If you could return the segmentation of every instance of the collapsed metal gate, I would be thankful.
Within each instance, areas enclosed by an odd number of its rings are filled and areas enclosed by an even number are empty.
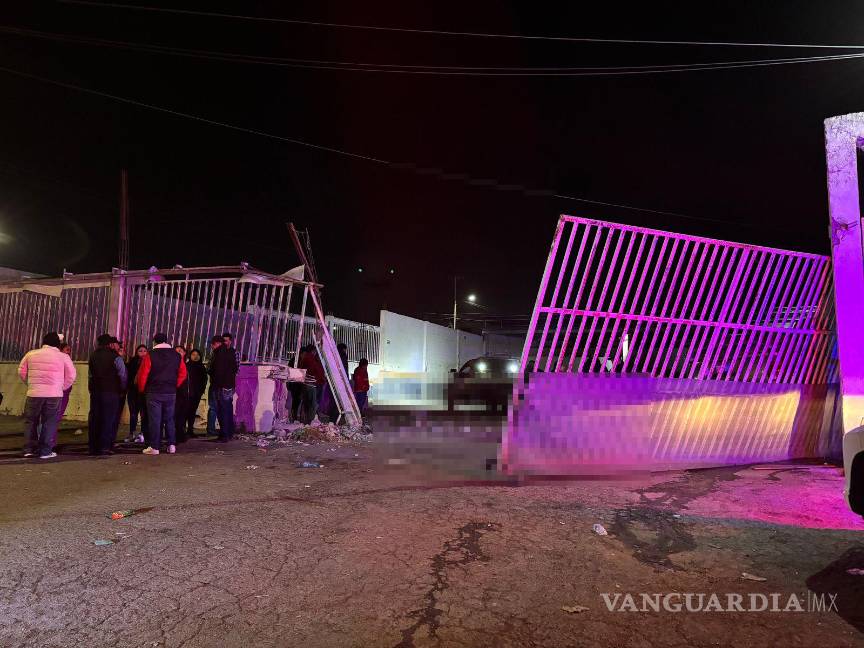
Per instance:
[[[825,455],[827,445],[835,443],[837,366],[831,265],[829,257],[742,244],[564,215],[559,220],[541,282],[524,347],[501,458],[505,470],[550,473],[571,472],[589,464],[651,468],[690,467]]]
[[[522,372],[633,373],[658,377],[794,384],[836,382],[836,361],[830,352],[834,344],[834,316],[829,257],[741,244],[569,216],[561,216],[544,273],[522,357]]]

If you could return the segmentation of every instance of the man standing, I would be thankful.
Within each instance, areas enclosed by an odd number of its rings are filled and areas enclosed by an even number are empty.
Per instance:
[[[236,375],[238,371],[237,357],[232,349],[224,343],[224,336],[214,336],[211,341],[212,355],[210,365],[211,392],[215,397],[216,413],[220,427],[219,436],[219,442],[229,442],[233,436],[234,425],[233,398],[236,385]]]
[[[41,348],[27,353],[19,364],[18,372],[21,379],[27,386],[27,392],[23,415],[25,424],[25,457],[33,457],[37,451],[41,459],[50,459],[57,456],[54,450],[56,438],[60,406],[64,390],[71,388],[76,376],[76,371],[69,355],[60,351],[61,337],[55,332],[49,332],[43,338]]]
[[[142,357],[141,363],[136,379],[138,390],[146,395],[146,404],[148,415],[148,447],[143,450],[143,454],[158,455],[161,442],[161,430],[164,423],[168,444],[168,454],[176,453],[176,435],[174,413],[177,388],[186,380],[186,368],[179,355],[167,341],[167,334],[158,332],[153,338],[154,346],[150,353]]]
[[[97,348],[90,356],[88,363],[89,374],[88,387],[90,394],[90,410],[88,420],[88,440],[90,455],[113,454],[113,445],[116,439],[120,395],[125,391],[127,378],[125,363],[117,353],[118,341],[109,334],[102,334],[97,339]]]

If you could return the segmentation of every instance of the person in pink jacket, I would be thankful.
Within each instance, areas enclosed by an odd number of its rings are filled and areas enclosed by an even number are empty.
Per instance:
[[[64,391],[72,386],[76,377],[76,371],[70,357],[60,350],[61,338],[57,332],[49,332],[43,338],[41,348],[28,352],[20,362],[18,372],[21,379],[27,386],[27,392],[23,415],[25,423],[25,457],[32,457],[38,451],[40,459],[50,459],[57,456],[54,451],[61,404]]]

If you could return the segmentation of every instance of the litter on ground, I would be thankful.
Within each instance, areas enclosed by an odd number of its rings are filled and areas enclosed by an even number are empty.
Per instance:
[[[754,581],[761,582],[767,581],[767,578],[762,577],[758,576],[745,572],[740,575],[742,579]]]

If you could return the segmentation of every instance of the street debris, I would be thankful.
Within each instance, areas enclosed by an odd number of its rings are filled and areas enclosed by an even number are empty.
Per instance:
[[[247,470],[256,470],[260,467],[257,465],[251,464],[253,465],[248,465],[244,468]]]
[[[94,541],[93,539],[93,544],[97,546],[102,546],[113,545],[115,541],[103,539],[95,539]]]
[[[386,462],[390,465],[407,465],[409,461],[405,458],[391,458]]]
[[[299,466],[299,467],[304,468],[322,468],[325,467],[321,464],[317,462],[311,461],[303,461]]]
[[[111,513],[109,517],[113,520],[116,520],[125,518],[130,517],[135,514],[135,510],[123,510],[117,511]]]
[[[768,579],[763,577],[758,576],[745,572],[740,575],[742,579],[760,582],[764,582]]]
[[[83,434],[83,430],[81,429],[76,429],[73,433],[73,435],[78,436]]]
[[[600,536],[607,536],[608,532],[602,524],[596,523],[591,527],[594,533]]]
[[[860,568],[851,568],[846,571],[847,574],[855,576],[864,576],[864,569]]]
[[[270,446],[270,442],[266,439],[268,438],[262,436],[258,438],[256,443],[257,447],[262,448],[267,448]]]
[[[581,613],[589,610],[590,608],[578,605],[574,605],[572,606],[561,606],[561,610],[568,613]]]

